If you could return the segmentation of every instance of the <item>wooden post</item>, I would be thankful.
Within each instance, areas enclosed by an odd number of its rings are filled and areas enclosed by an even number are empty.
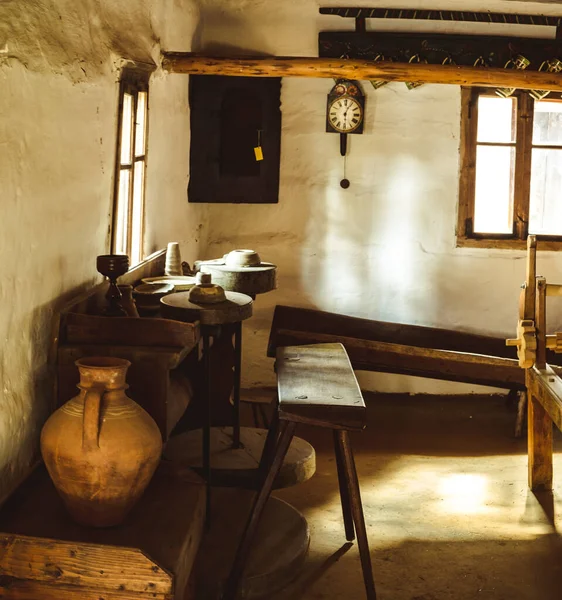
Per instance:
[[[552,419],[536,398],[536,388],[533,378],[533,374],[526,370],[526,380],[528,395],[528,459],[529,487],[534,491],[552,489],[553,470],[552,459]],[[542,277],[536,277],[536,288],[535,324],[537,332],[537,351],[535,369],[544,370],[546,366],[546,279]]]
[[[540,370],[546,368],[546,279],[543,277],[536,277],[535,322],[537,341],[536,361],[535,364],[536,368]]]
[[[535,281],[536,277],[536,256],[537,242],[535,234],[527,237],[527,251],[526,274],[524,293],[524,313],[519,317],[523,319],[535,319],[536,285]]]
[[[527,374],[528,398],[528,478],[529,486],[532,491],[551,490],[553,478],[552,441],[552,420],[546,411],[536,398],[532,381],[528,369]]]

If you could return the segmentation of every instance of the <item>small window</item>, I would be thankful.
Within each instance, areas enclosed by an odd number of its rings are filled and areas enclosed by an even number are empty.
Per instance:
[[[517,92],[507,97],[496,95],[493,90],[462,89],[461,162],[457,240],[459,246],[472,246],[514,248],[524,248],[527,234],[535,234],[544,241],[542,248],[562,248],[562,101],[561,95],[552,93],[545,99],[538,101],[525,92]]]
[[[146,169],[148,106],[148,74],[129,71],[124,71],[120,87],[119,120],[115,185],[112,242],[112,252],[118,254],[128,254],[131,266],[138,264],[143,258],[144,198],[144,185]]]

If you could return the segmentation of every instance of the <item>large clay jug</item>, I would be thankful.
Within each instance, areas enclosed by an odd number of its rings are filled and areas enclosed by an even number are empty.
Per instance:
[[[113,526],[120,523],[145,490],[160,460],[162,447],[161,434],[154,420],[136,403],[126,395],[126,372],[131,363],[123,358],[93,357],[75,361],[80,373],[79,394],[53,413],[44,425],[41,435],[41,450],[46,467],[57,489],[73,519],[81,524],[99,527]]]

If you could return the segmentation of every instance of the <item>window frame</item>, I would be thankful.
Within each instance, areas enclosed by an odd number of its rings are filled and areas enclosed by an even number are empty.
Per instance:
[[[146,177],[148,161],[149,117],[149,82],[151,71],[136,67],[125,67],[122,71],[119,86],[116,153],[115,158],[114,181],[110,237],[111,243],[111,252],[116,254],[116,234],[118,229],[117,224],[119,216],[118,206],[120,178],[121,171],[128,170],[130,174],[129,197],[129,207],[127,223],[127,248],[126,253],[129,257],[131,267],[141,262],[144,258],[145,204]],[[135,164],[140,162],[144,163],[142,183],[141,217],[139,237],[140,241],[139,262],[133,262],[132,256],[133,218],[134,176]],[[130,94],[133,98],[132,115],[131,160],[130,164],[122,164],[121,159],[122,132],[124,112],[123,110],[125,94]],[[146,92],[146,107],[144,132],[145,138],[143,155],[135,156],[136,138],[136,120],[139,92]]]
[[[478,112],[478,98],[483,95],[495,96],[494,88],[461,87],[460,173],[459,180],[459,196],[456,241],[457,247],[512,249],[526,249],[526,240],[528,233],[530,203],[531,163],[533,146],[532,142],[534,111],[534,99],[523,90],[517,90],[512,96],[517,98],[516,120],[513,213],[513,232],[507,234],[475,233],[472,229],[474,219],[475,201],[476,166]],[[546,235],[537,235],[542,250],[562,250],[562,236]],[[562,100],[562,94],[552,92],[545,100]]]

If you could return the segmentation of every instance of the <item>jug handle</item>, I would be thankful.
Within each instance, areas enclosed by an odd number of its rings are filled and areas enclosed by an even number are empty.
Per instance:
[[[82,446],[84,450],[94,450],[98,448],[100,410],[101,400],[105,390],[104,385],[96,385],[86,390],[84,402],[83,425],[83,435]]]

